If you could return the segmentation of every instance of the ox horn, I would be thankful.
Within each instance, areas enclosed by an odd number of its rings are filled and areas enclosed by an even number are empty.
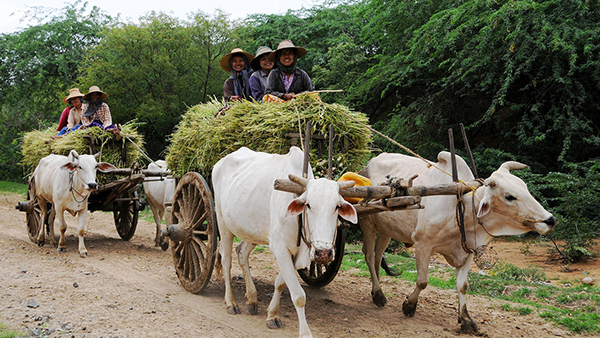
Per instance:
[[[306,188],[306,187],[308,183],[308,179],[297,176],[290,174],[289,173],[288,178],[293,182],[299,184]]]
[[[507,161],[500,166],[500,169],[505,169],[509,171],[514,170],[519,170],[527,168],[528,166],[524,164],[514,161]]]
[[[75,159],[79,159],[79,155],[76,150],[72,149],[70,153],[71,156]]]
[[[100,150],[99,152],[93,155],[95,159],[96,157],[96,159],[100,158],[101,154],[102,154]]]
[[[346,189],[354,187],[354,186],[356,182],[354,181],[340,181],[342,182],[337,182],[338,185],[340,190]]]

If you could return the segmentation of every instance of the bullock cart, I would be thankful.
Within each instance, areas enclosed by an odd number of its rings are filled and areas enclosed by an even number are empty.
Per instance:
[[[165,230],[161,232],[161,236],[170,238],[173,243],[172,252],[176,273],[184,289],[192,293],[199,293],[209,283],[217,253],[218,229],[212,192],[209,185],[201,174],[194,172],[187,172],[178,182],[171,208],[172,216],[172,224]],[[421,197],[436,195],[462,195],[481,185],[481,181],[465,182],[458,182],[433,186],[413,186],[415,176],[407,179],[390,178],[385,185],[372,187],[368,186],[357,186],[339,191],[343,198],[357,198],[361,201],[353,205],[359,215],[371,214],[385,211],[421,209]],[[298,271],[301,278],[310,286],[321,287],[330,283],[337,274],[342,263],[345,243],[345,230],[350,225],[345,221],[340,221],[335,243],[335,259],[327,264],[311,263],[310,267]],[[274,189],[301,195],[304,191],[304,186],[289,179],[279,179],[274,182]],[[311,138],[310,129],[310,121],[307,121],[304,143],[305,158],[304,163],[304,173],[308,168],[309,147]],[[328,178],[332,178],[332,150],[333,129],[329,128],[329,161]],[[300,216],[298,224],[298,246],[302,237],[303,220]]]
[[[145,208],[145,201],[138,196],[139,184],[150,177],[161,178],[170,174],[168,171],[154,171],[141,169],[134,163],[131,168],[116,169],[106,173],[101,173],[115,179],[99,186],[97,190],[91,193],[88,199],[88,210],[92,212],[99,210],[113,212],[115,226],[120,237],[125,240],[129,240],[134,235],[137,225],[139,212]],[[35,180],[30,178],[27,193],[27,201],[18,202],[16,209],[26,213],[26,219],[28,234],[31,241],[36,244],[42,221],[42,212],[35,191]],[[54,224],[55,212],[48,201],[48,215],[45,227],[48,235],[50,224]]]

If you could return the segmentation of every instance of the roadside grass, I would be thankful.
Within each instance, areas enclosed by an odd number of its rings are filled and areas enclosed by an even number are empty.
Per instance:
[[[0,338],[8,338],[23,337],[27,335],[21,332],[9,329],[5,324],[1,323],[0,324]]]
[[[0,181],[0,194],[9,193],[14,193],[22,195],[24,200],[26,198],[27,190],[28,186],[25,184],[10,182],[4,181]]]
[[[511,314],[520,316],[537,315],[575,333],[600,333],[600,287],[564,283],[559,287],[546,283],[546,278],[543,272],[534,266],[522,269],[500,260],[486,275],[475,273],[469,273],[469,294],[488,297],[504,301],[498,308]],[[369,273],[360,246],[347,244],[346,251],[341,268],[342,271],[353,271],[353,274],[369,278]],[[455,269],[442,264],[430,264],[429,271],[429,286],[445,289],[456,289]],[[386,260],[389,266],[402,274],[397,277],[389,277],[395,280],[416,281],[416,265],[414,259],[398,255],[385,254]],[[380,276],[388,276],[381,268]]]

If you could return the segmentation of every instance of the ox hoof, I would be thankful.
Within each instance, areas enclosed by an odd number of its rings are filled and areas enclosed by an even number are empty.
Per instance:
[[[462,318],[461,326],[459,332],[465,334],[476,334],[479,332],[476,323],[471,319],[470,318],[466,319]]]
[[[251,315],[257,315],[258,313],[258,309],[257,304],[247,304],[246,307],[248,311]]]
[[[266,324],[269,329],[278,329],[283,327],[283,325],[280,319],[279,318],[275,318],[277,319],[268,320]]]
[[[476,334],[478,333],[478,329],[476,324],[475,323],[471,318],[468,312],[466,305],[465,305],[463,310],[460,314],[458,318],[458,322],[461,324],[461,328],[459,330],[460,333],[469,334]]]
[[[61,253],[65,253],[66,252],[66,248],[62,247],[64,248],[58,247],[57,250],[57,252]]]
[[[374,303],[379,307],[383,307],[386,305],[387,301],[387,300],[380,288],[372,297]]]
[[[80,252],[80,257],[85,258],[89,257],[89,255],[87,251],[82,251],[84,252]]]
[[[417,306],[417,304],[412,304],[406,299],[403,304],[402,307],[403,314],[408,317],[413,317],[415,313]]]
[[[227,310],[228,314],[234,315],[238,314],[242,313],[241,312],[238,306],[231,306],[233,307],[228,307]]]
[[[36,244],[40,247],[43,247],[45,243],[45,239],[43,238],[39,238],[38,237],[37,242]]]

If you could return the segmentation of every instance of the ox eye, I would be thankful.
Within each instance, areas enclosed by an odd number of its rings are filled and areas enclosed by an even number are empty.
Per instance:
[[[510,201],[514,201],[518,199],[517,198],[509,194],[508,194],[505,196],[506,200]]]
[[[77,167],[80,169],[82,169],[82,167],[80,166]]]
[[[311,209],[310,204],[306,203],[305,205],[307,209],[308,207],[309,211]]]

